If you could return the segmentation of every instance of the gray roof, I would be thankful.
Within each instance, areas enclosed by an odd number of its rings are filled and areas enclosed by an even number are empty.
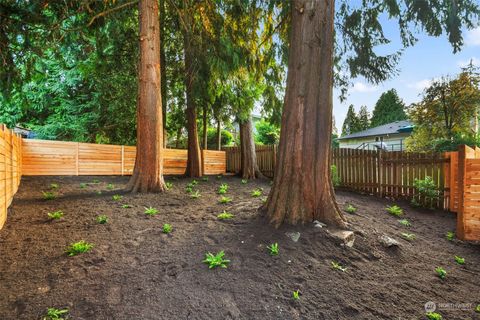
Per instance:
[[[344,136],[338,138],[338,140],[350,139],[367,137],[372,136],[378,136],[394,134],[411,131],[413,128],[413,122],[406,120],[398,121],[376,127]]]

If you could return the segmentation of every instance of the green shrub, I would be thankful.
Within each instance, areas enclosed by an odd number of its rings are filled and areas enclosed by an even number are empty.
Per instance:
[[[166,181],[165,186],[167,190],[171,190],[173,186],[173,183],[171,182],[167,182]]]
[[[41,320],[63,320],[67,319],[64,317],[68,314],[69,310],[68,309],[64,309],[48,308],[47,310],[47,314],[41,318],[43,319]]]
[[[42,195],[44,200],[52,200],[56,198],[56,194],[54,192],[46,191],[42,191]]]
[[[231,202],[232,200],[231,198],[224,196],[222,196],[219,201],[220,203],[225,204]]]
[[[221,214],[217,215],[217,218],[220,220],[226,220],[231,219],[235,216],[233,214],[229,213],[224,210]]]
[[[107,185],[107,189],[109,190],[113,190],[114,188],[114,184],[110,183]]]
[[[149,216],[153,216],[159,213],[159,212],[156,208],[150,207],[145,207],[145,209],[144,213]]]
[[[251,193],[251,196],[254,197],[260,197],[262,194],[262,190],[257,188],[258,189],[254,189]]]
[[[349,204],[345,210],[348,213],[352,214],[356,213],[357,209],[357,207],[356,209],[353,205]]]
[[[278,126],[262,119],[262,120],[256,123],[255,126],[256,130],[255,131],[254,139],[257,144],[268,145],[273,145],[278,144],[280,136],[280,130]]]
[[[465,258],[459,257],[460,256],[455,256],[454,258],[456,263],[462,265],[466,264],[465,263]]]
[[[57,210],[59,211],[51,212],[47,213],[48,217],[53,220],[57,220],[63,217],[64,215],[64,214],[61,210]]]
[[[443,279],[445,278],[447,274],[446,270],[441,267],[437,267],[435,270],[435,271],[440,278]]]
[[[93,248],[94,245],[83,240],[80,241],[75,243],[70,244],[70,245],[66,250],[66,254],[67,252],[68,256],[73,256],[77,255],[81,253],[85,253],[89,251]]]
[[[415,179],[414,186],[419,195],[420,199],[419,198],[419,203],[428,208],[433,208],[434,203],[439,199],[440,193],[434,181],[431,176],[426,176],[424,180]]]
[[[396,205],[391,205],[393,206],[387,206],[387,209],[386,207],[387,212],[393,215],[398,217],[399,216],[403,215],[403,209],[402,209]]]
[[[170,224],[163,224],[162,231],[163,233],[167,234],[171,233],[173,228],[172,227]]]
[[[336,166],[337,165],[331,165],[330,172],[331,170],[331,175],[332,183],[334,187],[339,187],[341,182],[338,174],[338,170]]]
[[[215,255],[209,252],[205,254],[205,259],[201,262],[208,264],[210,269],[218,267],[225,268],[227,268],[227,264],[231,261],[229,260],[224,259],[225,254],[223,250],[222,250]]]
[[[98,215],[96,219],[97,223],[102,224],[106,224],[108,221],[108,217],[105,215]]]
[[[201,197],[201,195],[199,191],[197,189],[196,191],[191,193],[190,196],[192,198],[196,199],[200,197]]]
[[[122,199],[124,197],[120,195],[113,195],[112,198],[114,201],[118,201]]]
[[[218,189],[218,194],[226,194],[228,190],[228,185],[226,184],[221,184]]]
[[[279,254],[279,250],[278,243],[274,243],[267,247],[267,248],[269,251],[270,255],[275,256]]]
[[[207,131],[207,146],[209,150],[216,150],[218,146],[217,147],[218,140],[216,128],[208,128]],[[233,135],[228,130],[222,129],[221,132],[221,146],[227,146],[231,144],[233,140]]]

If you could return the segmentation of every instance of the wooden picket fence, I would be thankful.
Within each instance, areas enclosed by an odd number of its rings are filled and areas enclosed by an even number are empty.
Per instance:
[[[276,153],[277,145],[257,145],[256,148],[257,163],[261,172],[268,177],[273,177],[276,159]],[[221,148],[226,152],[226,171],[236,174],[240,172],[241,168],[241,158],[240,147],[225,147]]]
[[[22,174],[21,162],[22,154],[22,139],[10,130],[6,128],[6,126],[0,124],[0,205],[0,230],[3,226],[7,217],[7,210],[12,201],[13,197],[17,191],[19,186]]]

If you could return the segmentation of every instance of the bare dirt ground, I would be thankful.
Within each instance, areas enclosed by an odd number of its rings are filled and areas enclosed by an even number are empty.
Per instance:
[[[435,301],[444,319],[480,319],[473,309],[480,301],[480,245],[446,240],[445,233],[455,229],[455,216],[451,213],[410,208],[406,203],[398,203],[405,211],[404,217],[413,224],[409,228],[402,226],[397,218],[386,213],[385,208],[392,201],[340,191],[337,197],[342,208],[351,203],[359,209],[356,214],[346,214],[356,238],[352,248],[340,245],[327,230],[310,225],[272,229],[256,211],[263,199],[250,196],[253,189],[262,187],[264,196],[269,192],[269,181],[242,183],[238,177],[212,177],[196,185],[202,197],[193,200],[184,190],[191,179],[169,178],[174,187],[165,194],[126,194],[121,191],[128,177],[24,177],[10,210],[7,223],[0,234],[0,319],[39,319],[48,307],[69,308],[71,319],[334,319],[425,319],[425,302]],[[206,252],[217,252],[223,249],[231,262],[227,269],[209,269],[202,261]],[[72,257],[65,255],[65,249],[70,243],[85,240],[94,244],[93,251]],[[220,197],[216,192],[221,182],[230,185],[227,195],[234,200],[227,204],[217,203]],[[41,191],[49,190],[51,182],[58,184],[57,199],[43,201]],[[382,235],[387,235],[399,241],[399,247],[384,248],[377,239]],[[58,221],[49,221],[46,213],[61,210],[66,214]],[[266,247],[275,242],[279,243],[280,255],[271,257]],[[231,220],[219,221],[216,216],[225,209],[236,216]],[[158,208],[159,214],[150,218],[144,214],[144,207]],[[447,277],[442,281],[434,271],[439,265],[447,271]],[[408,242],[400,237],[401,232],[415,233],[416,239]],[[109,217],[108,224],[98,224],[95,219],[100,213]],[[170,223],[174,230],[168,235],[162,233],[163,223]],[[348,268],[345,272],[332,269],[332,260]],[[300,231],[300,239],[295,243],[287,234]],[[455,264],[454,255],[465,258],[465,265]],[[292,295],[293,290],[300,290],[300,299],[293,302]],[[463,304],[461,310],[442,303]],[[112,196],[118,194],[124,197],[116,202]],[[121,208],[128,203],[132,208]]]

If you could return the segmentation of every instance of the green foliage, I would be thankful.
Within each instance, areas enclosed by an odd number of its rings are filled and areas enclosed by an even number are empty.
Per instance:
[[[279,254],[279,250],[278,243],[274,243],[269,246],[267,246],[267,248],[269,251],[270,255],[275,256]]]
[[[113,195],[112,198],[114,201],[118,201],[122,199],[124,197],[120,195]]]
[[[465,263],[465,258],[459,257],[460,256],[455,256],[454,258],[456,263],[460,265],[464,265]]]
[[[207,145],[208,149],[212,150],[216,150],[218,141],[217,132],[215,128],[208,128],[207,131]],[[228,130],[222,129],[221,132],[221,146],[228,146],[232,144],[233,140],[233,136]]]
[[[405,227],[410,227],[411,225],[410,221],[406,219],[402,219],[398,220],[399,223]]]
[[[426,207],[432,208],[435,202],[439,199],[440,193],[434,181],[431,176],[426,176],[424,180],[416,179],[414,181],[414,186],[419,195],[421,200]]]
[[[480,313],[480,304],[478,304],[475,308],[475,312]]]
[[[51,183],[50,186],[51,189],[55,189],[55,190],[59,188],[59,185],[56,183]]]
[[[196,199],[200,198],[201,196],[200,192],[197,190],[196,190],[190,194],[190,197]]]
[[[297,291],[293,291],[292,295],[292,299],[295,301],[298,301],[300,298],[300,294],[299,290],[295,290]]]
[[[171,233],[173,228],[172,229],[172,225],[168,224],[163,224],[162,228],[162,232],[166,234],[167,234]]]
[[[247,184],[248,182],[248,180],[246,179],[242,179],[241,182],[243,184]]]
[[[114,185],[115,184],[110,183],[107,185],[107,189],[109,190],[113,190],[115,188]]]
[[[80,183],[80,187],[81,189],[85,189],[87,185],[86,183]]]
[[[439,313],[433,312],[428,312],[427,314],[426,312],[426,317],[430,320],[441,320],[443,319],[441,315]]]
[[[105,215],[100,215],[96,217],[96,222],[99,224],[106,224],[108,221],[108,217]]]
[[[47,310],[47,314],[41,318],[43,319],[41,320],[65,320],[67,315],[69,312],[69,310],[68,309],[64,309],[48,308]]]
[[[330,170],[331,175],[332,183],[334,187],[339,187],[341,183],[341,182],[340,178],[338,174],[338,170],[336,166],[337,165],[331,165]]]
[[[391,89],[383,93],[382,94],[376,103],[372,114],[371,123],[370,127],[375,127],[386,124],[391,123],[396,121],[407,120],[407,116],[405,112],[405,105],[401,98],[398,95],[395,89]]]
[[[361,106],[358,115],[358,125],[359,131],[367,130],[370,126],[370,115],[368,111],[366,106]]]
[[[52,200],[56,198],[56,194],[54,192],[46,191],[42,191],[42,195],[44,200]]]
[[[435,270],[435,271],[437,274],[439,278],[444,279],[445,279],[445,278],[447,274],[446,270],[441,267],[437,267]]]
[[[342,136],[344,136],[358,132],[362,130],[360,126],[360,122],[353,105],[351,104],[348,109],[347,114],[342,127]]]
[[[69,256],[73,256],[77,255],[81,253],[85,253],[89,251],[93,248],[94,245],[83,240],[80,241],[75,243],[70,244],[70,245],[66,250],[67,255]]]
[[[208,182],[209,181],[209,177],[205,176],[203,177],[202,178],[203,183],[204,182]]]
[[[165,182],[165,186],[167,190],[171,190],[173,187],[173,183],[171,182]]]
[[[156,208],[152,207],[145,207],[144,215],[145,214],[149,216],[153,216],[159,213],[159,212]]]
[[[218,189],[218,194],[226,194],[228,191],[228,185],[224,183],[225,184],[221,184]]]
[[[221,214],[217,215],[217,218],[220,220],[228,220],[233,218],[234,216],[234,215],[224,210]]]
[[[338,270],[342,272],[346,272],[347,270],[347,268],[343,266],[339,263],[334,261],[331,261],[332,268],[335,270]]]
[[[225,255],[223,250],[215,254],[215,255],[209,252],[205,254],[205,259],[201,262],[208,264],[210,269],[218,267],[225,268],[227,268],[228,263],[230,263],[230,260],[223,259]]]
[[[124,204],[120,207],[125,208],[131,208],[132,206],[128,204]]]
[[[219,201],[220,203],[225,204],[231,202],[232,200],[231,198],[224,196],[222,196]]]
[[[387,212],[393,215],[398,217],[399,216],[403,215],[403,209],[396,205],[391,205],[393,206],[387,206],[386,211],[387,209]]]
[[[266,121],[263,119],[255,124],[256,132],[254,137],[257,144],[269,145],[273,145],[278,144],[280,136],[280,130],[277,126]]]
[[[262,189],[256,188],[258,189],[255,189],[251,192],[251,196],[254,197],[260,197],[262,194]]]
[[[412,241],[416,239],[416,235],[412,233],[401,233],[401,237],[404,239],[408,241]]]
[[[101,181],[97,179],[93,179],[92,182],[94,184],[99,184],[100,182]]]
[[[348,213],[352,214],[356,213],[357,209],[357,207],[356,209],[353,205],[349,204],[345,210]]]
[[[47,213],[48,217],[53,220],[57,220],[63,217],[64,215],[64,213],[60,210],[56,211]]]
[[[456,236],[455,232],[452,231],[448,231],[446,234],[446,236],[447,240],[452,241],[454,240]]]

